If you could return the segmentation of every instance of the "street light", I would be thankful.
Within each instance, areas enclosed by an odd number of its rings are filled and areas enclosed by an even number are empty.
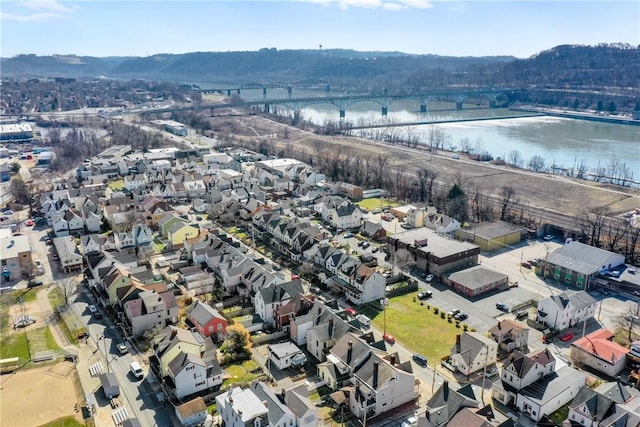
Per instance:
[[[107,366],[107,372],[111,371],[110,370],[108,353],[107,352],[106,336],[104,334],[100,336],[98,340],[102,340],[104,344],[104,350]]]

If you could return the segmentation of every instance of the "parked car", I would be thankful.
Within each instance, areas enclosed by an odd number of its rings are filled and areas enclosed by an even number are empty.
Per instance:
[[[461,321],[465,320],[469,317],[468,314],[461,312],[454,315],[454,319]]]
[[[550,241],[554,239],[554,236],[550,234],[546,235],[542,238],[546,241]]]
[[[423,291],[419,293],[418,294],[418,299],[422,300],[427,299],[432,297],[432,292],[430,291]]]
[[[126,344],[124,343],[120,343],[116,345],[118,352],[121,354],[125,354],[129,352],[129,350]]]
[[[93,314],[97,312],[98,310],[96,306],[92,304],[88,306],[88,309],[91,314]]]
[[[420,354],[414,354],[412,357],[413,361],[420,365],[426,367],[428,363],[427,358]]]
[[[345,310],[345,311],[349,316],[354,317],[355,317],[357,313],[356,310],[350,307],[347,307]]]
[[[356,320],[358,320],[362,325],[367,327],[370,326],[371,322],[371,321],[368,317],[363,314],[359,314],[356,316]]]
[[[349,232],[345,233],[343,237],[346,238],[351,238],[355,235],[352,234],[354,233]]]
[[[33,279],[28,282],[28,286],[29,288],[43,285],[43,281],[38,279]]]
[[[95,311],[97,312],[93,313],[95,319],[102,319],[103,316],[102,315],[99,311]]]
[[[362,249],[367,249],[370,245],[371,244],[367,241],[366,241],[364,242],[363,242],[362,246],[361,244]]]
[[[411,417],[406,420],[402,422],[401,427],[414,427],[418,425],[418,419],[415,417]]]
[[[531,262],[525,261],[521,263],[521,266],[527,268],[527,269],[531,269],[532,268],[532,264],[530,263]]]
[[[28,219],[25,223],[26,226],[34,226],[34,221],[32,219]]]
[[[528,312],[525,310],[520,310],[515,314],[516,319],[520,320],[528,317]]]
[[[432,274],[428,274],[425,276],[425,280],[428,282],[430,282],[434,279],[434,275]]]
[[[446,314],[449,316],[454,316],[461,312],[461,310],[456,308],[457,309],[453,309],[451,310]]]
[[[391,335],[387,334],[383,334],[383,340],[391,344],[394,344],[395,342],[395,338]]]
[[[487,368],[484,375],[486,379],[487,378],[490,378],[497,374],[498,371],[496,367],[494,366],[490,366],[492,367]]]
[[[144,375],[144,373],[140,364],[136,361],[130,363],[130,371],[135,378],[137,379],[141,379]]]
[[[560,335],[560,340],[564,342],[567,342],[573,339],[574,338],[574,334],[570,332],[569,332],[567,333],[566,333],[561,336]]]
[[[506,312],[510,311],[509,310],[508,306],[504,303],[503,302],[500,302],[496,303],[496,308],[501,311]]]

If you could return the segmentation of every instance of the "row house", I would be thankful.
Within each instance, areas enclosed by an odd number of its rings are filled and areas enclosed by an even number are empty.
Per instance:
[[[286,304],[297,296],[304,293],[301,280],[296,280],[276,284],[260,289],[256,294],[254,304],[255,312],[262,320],[266,325],[275,326],[275,317],[278,307]]]
[[[343,288],[346,299],[356,305],[359,305],[374,301],[379,301],[385,297],[386,279],[372,268],[361,263],[349,277],[347,286]]]
[[[74,235],[72,236],[76,236],[84,234],[85,225],[82,217],[72,210],[66,210],[53,214],[51,219],[52,223],[51,225],[54,233],[57,237]]]
[[[349,202],[345,202],[339,206],[330,210],[328,216],[328,221],[331,226],[337,229],[358,229],[362,226],[363,214],[358,205]]]
[[[137,292],[126,292],[126,288],[119,292],[127,295],[119,299],[119,304],[122,309],[122,313],[121,319],[128,336],[137,338],[152,330],[159,330],[168,325],[177,323],[179,319],[179,308],[173,292],[167,290],[166,285],[164,284],[162,291],[158,292],[148,289],[149,287],[131,285],[130,288],[136,288]]]
[[[348,322],[343,319],[334,312],[330,310],[321,311],[319,308],[314,306],[308,315],[292,320],[292,326],[295,322],[298,335],[302,331],[306,330],[306,341],[307,351],[318,361],[323,362],[327,360],[327,356],[335,344],[346,334],[350,332],[359,333],[361,332],[353,322]]]
[[[260,427],[264,426],[283,427],[289,427],[296,426],[296,418],[292,411],[276,396],[267,384],[260,382],[254,382],[246,389],[235,388],[216,396],[216,408],[226,427]]]
[[[124,186],[127,190],[132,191],[138,188],[146,188],[147,183],[145,174],[135,174],[133,175],[129,175],[125,176],[123,180],[124,182]]]
[[[152,369],[162,381],[164,391],[171,400],[183,399],[203,394],[208,394],[218,389],[222,382],[223,371],[217,361],[216,354],[217,348],[211,339],[203,337],[196,333],[173,326],[169,326],[153,338],[153,353],[150,359]]]

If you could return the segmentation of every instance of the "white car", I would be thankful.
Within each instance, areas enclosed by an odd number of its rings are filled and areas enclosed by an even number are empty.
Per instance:
[[[406,420],[402,422],[401,427],[414,427],[418,425],[418,419],[415,417],[411,417]]]
[[[434,277],[433,274],[428,274],[425,278],[425,279],[427,282],[431,282],[432,281]]]
[[[126,344],[124,343],[120,343],[118,344],[117,345],[117,349],[120,354],[125,354],[129,352],[129,350]]]
[[[96,306],[92,304],[88,306],[88,309],[92,315],[98,311]]]

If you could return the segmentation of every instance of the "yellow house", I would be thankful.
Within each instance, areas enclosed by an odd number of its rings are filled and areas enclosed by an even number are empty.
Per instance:
[[[154,346],[153,344],[154,355],[157,359],[159,363],[159,368],[163,377],[168,375],[168,368],[170,364],[180,352],[187,354],[192,354],[200,357],[201,353],[204,349],[204,342],[200,342],[191,331],[173,326],[169,326],[160,333],[154,337]]]
[[[109,304],[112,306],[116,304],[118,300],[117,291],[121,288],[126,286],[127,287],[131,284],[132,280],[129,276],[120,270],[121,269],[116,268],[115,270],[104,276],[103,280],[104,288],[108,294]]]
[[[167,237],[172,247],[173,248],[183,247],[185,240],[193,238],[198,236],[200,232],[199,228],[189,225],[178,222],[176,223],[168,230]]]

